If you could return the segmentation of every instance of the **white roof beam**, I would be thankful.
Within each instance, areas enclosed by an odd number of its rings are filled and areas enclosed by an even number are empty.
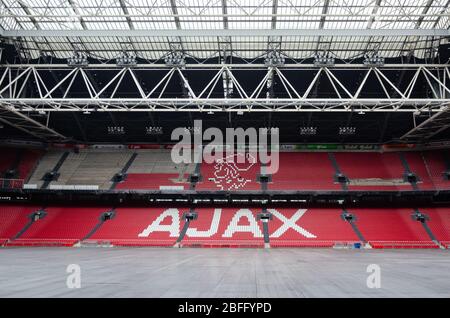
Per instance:
[[[222,6],[223,21],[224,29],[228,29],[228,20],[227,0],[221,0]]]
[[[367,29],[371,29],[373,24],[375,20],[375,17],[378,11],[382,0],[376,0],[376,2],[374,6],[372,11],[372,15],[370,16],[368,21],[367,24]]]
[[[273,0],[272,13],[273,14],[271,24],[271,29],[276,29],[277,16],[278,6],[278,0]]]
[[[224,36],[230,36],[234,37],[245,36],[260,36],[264,37],[271,36],[343,36],[361,36],[365,37],[376,36],[414,36],[423,37],[427,36],[442,37],[446,37],[450,36],[450,29],[319,29],[231,29],[225,30],[208,29],[201,32],[201,36],[211,37]],[[158,29],[120,30],[105,30],[101,29],[99,30],[8,30],[0,31],[0,36],[5,37],[109,37],[113,36],[132,37],[175,37],[179,36],[186,37],[199,37],[199,30],[180,30]]]

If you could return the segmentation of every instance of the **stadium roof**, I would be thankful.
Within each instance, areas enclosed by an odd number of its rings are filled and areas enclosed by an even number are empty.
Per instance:
[[[44,53],[65,59],[75,50],[88,52],[92,57],[107,59],[116,58],[123,50],[135,52],[138,57],[155,61],[174,49],[183,51],[186,55],[202,59],[218,56],[223,51],[232,52],[233,57],[256,58],[273,49],[282,51],[286,56],[298,59],[309,58],[318,51],[329,51],[338,58],[349,59],[359,57],[368,51],[376,51],[387,58],[410,54],[420,58],[426,56],[444,40],[450,26],[449,0],[201,0],[0,0],[0,35],[14,41],[28,57],[35,58]]]

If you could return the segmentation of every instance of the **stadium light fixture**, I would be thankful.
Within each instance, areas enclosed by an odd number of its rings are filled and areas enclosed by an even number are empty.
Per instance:
[[[368,67],[380,67],[384,66],[385,62],[385,58],[380,56],[377,52],[374,52],[370,53],[366,53],[364,56],[363,65],[367,66]]]
[[[125,128],[122,126],[108,126],[107,129],[108,134],[111,135],[124,135],[125,133]]]
[[[175,67],[181,67],[185,65],[185,58],[182,52],[174,52],[170,54],[164,59],[166,66]]]
[[[264,61],[265,66],[270,67],[279,67],[284,66],[285,62],[285,58],[282,56],[280,52],[274,51],[270,51]]]
[[[163,128],[160,126],[148,126],[144,128],[146,129],[145,130],[147,135],[162,135],[163,133]]]
[[[346,126],[344,127],[339,127],[339,135],[345,135],[343,136],[354,135],[356,132],[356,127],[352,127]]]
[[[116,65],[119,67],[129,67],[136,66],[137,64],[136,56],[135,55],[125,51],[116,59]]]
[[[300,127],[300,135],[306,136],[310,136],[318,134],[317,133],[317,127]]]
[[[331,56],[329,52],[323,52],[315,54],[314,59],[314,65],[318,67],[330,67],[335,66],[335,58]]]
[[[81,67],[89,65],[89,63],[86,55],[83,53],[75,51],[72,56],[67,59],[67,65],[73,67]]]

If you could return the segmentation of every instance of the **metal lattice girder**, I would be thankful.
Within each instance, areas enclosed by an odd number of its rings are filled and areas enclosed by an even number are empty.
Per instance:
[[[159,64],[140,64],[133,68],[116,66],[112,64],[90,65],[85,67],[73,68],[60,64],[42,64],[4,65],[0,72],[0,106],[7,106],[17,111],[198,111],[317,111],[340,112],[344,111],[411,112],[441,112],[450,102],[450,73],[448,65],[430,64],[411,64],[387,65],[383,67],[368,67],[363,65],[349,64],[336,65],[332,67],[319,67],[308,64],[287,64],[281,67],[269,66],[258,64],[188,64],[182,67],[169,67]],[[388,72],[406,70],[411,76],[409,84],[405,87],[399,87],[389,79]],[[184,97],[174,97],[166,92],[169,82],[177,76],[188,94]],[[324,79],[328,81],[333,90],[328,97],[315,97],[312,93]],[[342,81],[342,71],[356,71],[363,77],[360,81]],[[217,87],[219,81],[225,79],[230,82],[227,87],[233,87],[233,95],[228,95],[229,91],[222,88],[222,96],[218,96]],[[106,77],[101,84],[92,82],[89,72],[95,71],[99,77],[102,72]],[[423,97],[416,97],[419,76],[428,93]],[[269,91],[275,74],[281,94],[277,95]],[[186,73],[190,71],[189,78],[203,77],[205,84],[193,86]],[[254,70],[258,70],[261,77],[256,79],[258,85],[255,87],[246,82],[246,77],[255,80]],[[301,89],[292,82],[294,73],[296,78],[305,79],[305,86]],[[52,70],[58,70],[61,74],[58,83],[49,74]],[[145,88],[142,82],[146,77],[158,80]],[[379,87],[377,96],[370,98],[370,90],[375,84]],[[127,88],[126,94],[117,89],[126,81]],[[78,83],[76,92],[72,91],[74,82]],[[27,87],[27,96],[23,95],[24,87]],[[309,72],[307,77],[301,72]],[[349,87],[356,83],[356,88]]]
[[[408,141],[425,141],[449,128],[450,128],[450,107],[448,107],[440,112],[435,114],[411,130],[401,137],[401,140]]]
[[[60,140],[66,140],[67,138],[50,128],[44,125],[20,112],[13,110],[1,105],[0,108],[0,121],[20,130],[33,136],[43,140],[51,140],[55,141]]]

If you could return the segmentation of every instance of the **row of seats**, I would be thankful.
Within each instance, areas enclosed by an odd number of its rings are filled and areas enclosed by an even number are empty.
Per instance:
[[[101,215],[110,209],[98,207],[48,207],[44,209],[46,215],[29,226],[18,239],[12,240],[30,221],[30,217],[39,207],[33,206],[0,205],[0,241],[10,240],[6,245],[15,246],[54,245],[71,246],[91,234],[87,241],[104,242],[116,246],[173,246],[178,238],[184,224],[183,215],[189,209],[175,208],[132,207],[116,209],[112,219],[104,221],[92,235],[91,231],[101,222]],[[341,218],[342,210],[331,208],[298,209],[294,208],[269,209],[274,218],[268,224],[271,247],[330,247],[342,244],[353,244],[361,241],[351,226]],[[182,242],[182,246],[215,247],[219,246],[236,247],[260,247],[264,245],[262,223],[256,219],[260,209],[234,208],[198,208],[198,220],[193,220]],[[348,211],[356,216],[356,226],[373,248],[418,247],[437,248],[428,235],[422,224],[412,219],[411,215],[414,211],[410,209],[386,209],[362,208]],[[450,241],[450,209],[442,208],[423,208],[419,210],[429,216],[428,225],[438,240],[447,246]]]
[[[445,176],[445,172],[449,171],[444,159],[443,153],[439,151],[424,152],[381,153],[369,152],[341,152],[333,153],[283,152],[279,153],[279,167],[277,172],[271,175],[267,186],[268,190],[339,190],[343,188],[336,178],[336,174],[342,173],[348,180],[344,186],[349,190],[408,190],[417,189],[421,190],[444,189],[450,189],[450,181]],[[258,162],[237,167],[230,163],[201,163],[201,181],[197,184],[196,189],[201,190],[261,190],[261,184],[257,181],[260,174],[264,174],[264,168]],[[414,186],[404,178],[407,171],[414,173],[417,177],[417,182]]]
[[[345,187],[349,190],[410,190],[415,188],[421,190],[442,189],[450,189],[450,180],[444,177],[449,168],[445,160],[443,151],[428,151],[424,152],[379,153],[375,152],[337,152],[333,154],[322,152],[279,152],[279,171],[270,175],[267,190],[342,190],[342,186],[336,179],[337,170],[349,179]],[[120,171],[135,151],[137,155],[127,172],[126,180],[117,185],[116,189],[140,189],[158,190],[162,187],[175,187],[179,189],[190,189],[189,177],[194,171],[194,165],[178,165],[171,163],[170,150],[113,150],[82,150],[77,154],[71,153],[63,163],[59,170],[59,178],[51,184],[72,185],[97,185],[105,190],[111,187],[113,176]],[[196,190],[258,190],[262,188],[258,178],[261,174],[265,174],[266,168],[258,161],[258,155],[253,156],[239,163],[236,156],[222,159],[212,163],[203,162],[200,166],[200,179],[196,186]],[[26,180],[41,155],[38,151],[26,150],[3,149],[0,158],[0,173],[4,172],[12,166],[17,159],[17,151],[24,151],[17,168],[19,173],[17,178]],[[42,178],[46,173],[54,168],[64,152],[59,150],[52,150],[42,157],[29,182],[39,186],[43,183]],[[404,176],[406,169],[418,176],[416,187],[405,181]]]

